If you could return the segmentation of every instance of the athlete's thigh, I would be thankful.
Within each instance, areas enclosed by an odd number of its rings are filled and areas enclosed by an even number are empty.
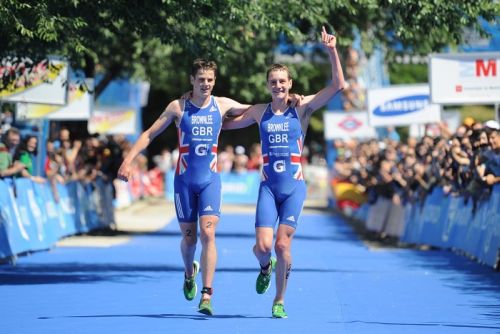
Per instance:
[[[279,216],[280,224],[285,224],[290,226],[296,228],[300,215],[302,211],[307,192],[305,182],[298,182],[295,188],[289,196],[285,199],[284,199],[279,208]]]
[[[211,178],[211,181],[204,187],[200,190],[198,200],[199,202],[198,213],[200,217],[208,215],[211,216],[215,216],[219,217],[221,210],[221,182],[219,173],[214,173]]]
[[[275,197],[270,188],[265,183],[261,183],[259,190],[259,194],[257,203],[256,214],[256,218],[255,227],[269,227],[274,228],[278,217],[278,214]]]
[[[182,176],[176,176],[174,180],[174,201],[176,210],[177,218],[180,223],[191,222],[197,222],[198,204],[197,197],[190,188],[188,184],[182,180]]]

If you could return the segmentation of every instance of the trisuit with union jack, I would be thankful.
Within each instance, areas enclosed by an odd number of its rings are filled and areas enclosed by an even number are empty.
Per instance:
[[[283,114],[274,113],[270,103],[264,112],[260,121],[259,126],[263,158],[262,181],[260,186],[257,207],[256,227],[274,226],[278,217],[280,223],[296,227],[306,196],[306,187],[302,172],[301,159],[304,135],[296,108],[288,107]]]
[[[174,182],[174,201],[179,222],[190,222],[197,221],[197,216],[210,215],[220,216],[221,194],[221,185],[220,176],[217,172],[217,145],[222,123],[221,111],[212,95],[207,106],[199,107],[189,100],[184,100],[184,106],[181,120],[178,126],[179,158],[177,164]]]

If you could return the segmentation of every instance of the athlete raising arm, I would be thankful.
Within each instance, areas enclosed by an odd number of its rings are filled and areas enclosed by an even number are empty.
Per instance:
[[[211,96],[215,84],[217,67],[213,61],[198,59],[193,64],[190,79],[193,88],[190,94],[170,102],[164,111],[148,130],[144,131],[125,158],[118,172],[118,177],[126,181],[132,176],[131,163],[139,153],[147,147],[156,136],[174,122],[178,133],[179,157],[177,163],[174,180],[174,199],[177,217],[182,234],[181,252],[185,268],[183,291],[186,299],[191,301],[196,296],[197,288],[195,277],[200,267],[198,262],[194,261],[197,239],[198,219],[202,246],[201,265],[203,286],[201,300],[199,304],[199,312],[209,315],[213,314],[211,299],[213,282],[217,257],[215,238],[215,230],[220,217],[221,181],[216,169],[217,161],[217,145],[223,119],[226,115],[237,116],[242,114],[250,105],[241,104],[229,98]],[[296,95],[290,102],[294,105],[300,101],[301,97]]]
[[[256,289],[259,294],[265,293],[269,288],[272,270],[276,262],[276,294],[273,302],[272,315],[277,318],[287,317],[284,307],[285,291],[291,268],[291,244],[306,195],[306,187],[303,177],[301,165],[301,156],[305,136],[312,113],[325,105],[334,96],[344,88],[344,78],[336,47],[336,36],[327,33],[323,26],[321,34],[322,42],[328,53],[331,65],[332,83],[315,94],[307,96],[301,101],[299,107],[290,107],[287,103],[293,80],[286,65],[274,64],[267,70],[267,86],[272,98],[272,103],[254,105],[238,117],[224,119],[223,129],[238,129],[258,122],[259,127],[263,158],[262,180],[260,186],[256,212],[256,241],[253,251],[261,267],[256,283]],[[271,256],[274,234],[274,228],[277,221],[279,222],[274,247],[277,260]]]

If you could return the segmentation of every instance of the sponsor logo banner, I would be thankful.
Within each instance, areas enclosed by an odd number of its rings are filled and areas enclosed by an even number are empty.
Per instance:
[[[103,108],[95,109],[88,123],[88,131],[92,134],[96,133],[103,134],[136,134],[136,113],[135,109],[130,107],[131,108]]]
[[[368,90],[369,120],[369,124],[375,127],[380,126],[421,124],[440,122],[440,105],[430,103],[429,85],[400,85]]]
[[[44,104],[22,103],[17,103],[16,115],[17,119],[39,119],[62,120],[88,120],[90,117],[93,104],[93,79],[86,79],[84,84],[73,82],[69,84],[68,91],[68,104],[63,106]]]
[[[27,58],[22,60],[3,58],[0,63],[0,100],[11,102],[18,102],[62,105],[66,104],[67,93],[68,65],[65,61],[55,58],[51,58],[45,59],[36,64]]]
[[[447,104],[488,103],[500,102],[500,52],[483,52],[481,53],[443,54],[435,54],[430,56],[429,71],[429,79],[431,90],[431,99],[433,103]]]
[[[346,113],[332,112],[326,112],[323,114],[324,120],[324,131],[325,139],[344,139],[342,140],[353,138],[375,138],[376,134],[374,128],[368,125],[368,116],[366,111],[361,111],[357,112],[350,112]]]

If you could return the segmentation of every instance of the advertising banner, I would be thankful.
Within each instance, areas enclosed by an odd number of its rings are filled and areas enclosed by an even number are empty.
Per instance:
[[[360,111],[358,112],[349,112],[345,113],[333,112],[326,112],[323,114],[324,122],[324,131],[325,139],[340,139],[344,140],[354,138],[359,138],[364,139],[376,137],[375,129],[368,124],[368,115],[366,111]]]
[[[430,104],[429,85],[399,85],[368,90],[369,124],[374,127],[383,126],[399,125],[403,126],[407,125],[432,123],[440,121],[440,106],[436,104]]]
[[[429,79],[431,90],[431,99],[433,103],[446,104],[479,104],[500,102],[500,52],[482,52],[480,53],[442,54],[435,54],[431,55],[429,65]]]
[[[28,58],[19,60],[16,58],[11,59],[7,58],[0,61],[0,77],[3,79],[0,82],[0,100],[10,102],[16,102],[33,103],[62,105],[66,104],[67,95],[68,63],[60,59],[50,57],[35,64]]]
[[[136,109],[131,107],[115,108],[101,108],[94,110],[88,124],[88,131],[92,134],[98,133],[99,134],[122,134],[126,135],[131,134],[135,134],[137,129],[136,120]]]
[[[22,103],[17,103],[16,119],[22,120],[29,119],[69,120],[87,120],[90,118],[93,105],[93,91],[94,87],[92,79],[86,79],[85,84],[76,82],[70,83],[68,89],[68,104],[63,106],[44,104]]]

